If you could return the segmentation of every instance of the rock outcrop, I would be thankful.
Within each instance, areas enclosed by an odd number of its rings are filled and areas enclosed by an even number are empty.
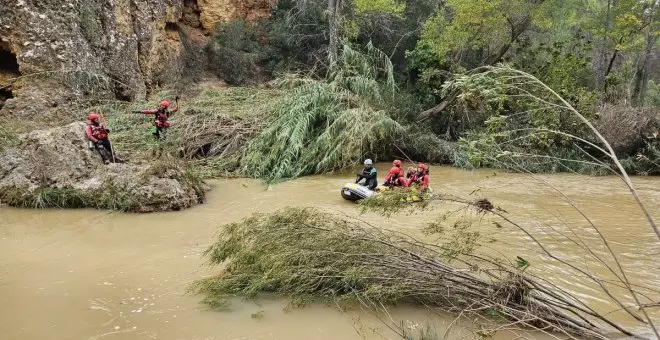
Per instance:
[[[267,17],[273,0],[0,0],[0,90],[0,114],[38,114],[46,110],[56,109],[57,103],[87,102],[99,99],[143,100],[150,91],[177,81],[184,71],[185,64],[181,57],[186,45],[186,34],[190,29],[208,33],[217,23],[241,18],[252,20]],[[5,86],[10,79],[11,86]]]
[[[270,8],[276,5],[277,1],[273,0],[245,0],[241,1],[231,0],[197,0],[200,17],[200,23],[205,30],[209,31],[215,27],[218,23],[225,22],[240,18],[250,22],[268,18],[270,15]]]
[[[145,165],[135,164],[117,164],[103,165],[97,152],[88,149],[84,131],[84,123],[74,123],[67,126],[32,132],[19,137],[18,146],[5,152],[0,158],[0,202],[20,206],[31,206],[36,205],[70,207],[90,207],[145,212],[177,210],[189,207],[201,201],[203,194],[202,184],[190,176],[173,162],[157,162]]]

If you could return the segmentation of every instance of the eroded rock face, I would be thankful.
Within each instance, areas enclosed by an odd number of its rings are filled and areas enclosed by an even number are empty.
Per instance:
[[[200,18],[201,24],[205,30],[210,31],[219,23],[226,22],[240,18],[250,21],[254,21],[270,17],[270,9],[278,2],[274,0],[244,0],[240,1],[234,0],[198,0],[197,2],[200,13]]]
[[[0,0],[0,52],[5,49],[17,62],[20,70],[3,70],[0,65],[0,79],[22,75],[21,80],[14,82],[11,90],[13,98],[9,98],[1,109],[0,114],[36,114],[53,108],[53,102],[72,102],[95,99],[143,100],[150,90],[172,83],[184,72],[180,54],[184,47],[180,34],[185,34],[187,28],[205,29],[208,33],[218,22],[242,18],[254,20],[268,16],[272,0]]]
[[[76,197],[82,197],[83,206],[99,208],[122,209],[139,212],[148,212],[185,209],[201,201],[203,193],[200,186],[189,179],[181,168],[170,162],[156,162],[148,164],[117,164],[103,165],[97,152],[88,149],[84,131],[85,123],[74,123],[67,126],[33,132],[19,137],[18,147],[9,150],[0,157],[0,200],[10,204],[19,205],[34,201],[33,195],[51,189],[66,190]]]
[[[180,0],[154,0],[144,1],[118,0],[17,0],[13,1],[3,0],[0,22],[0,36],[19,62],[21,75],[29,76],[19,82],[12,103],[8,103],[3,110],[15,113],[39,113],[32,109],[41,110],[49,107],[49,102],[96,98],[143,99],[154,78],[166,68],[168,59],[175,59],[177,47],[161,43],[167,40],[165,27],[168,22],[176,23],[181,14],[182,5]],[[47,99],[39,100],[44,97],[37,94],[48,93]]]

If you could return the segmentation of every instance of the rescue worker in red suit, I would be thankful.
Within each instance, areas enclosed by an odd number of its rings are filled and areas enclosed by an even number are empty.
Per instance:
[[[153,134],[158,140],[162,138],[166,130],[172,125],[169,121],[169,116],[179,110],[178,97],[176,99],[176,107],[170,110],[170,102],[166,100],[162,100],[159,104],[157,109],[148,110],[144,110],[132,111],[135,113],[139,113],[147,115],[155,115],[154,123],[154,127]]]
[[[406,173],[406,178],[408,181],[417,173],[417,169],[415,167],[409,166]]]
[[[100,123],[100,115],[93,112],[88,115],[88,121],[85,129],[87,138],[90,142],[90,149],[95,148],[101,156],[102,160],[105,164],[109,164],[112,160],[114,163],[113,150],[111,144],[108,138],[110,130],[105,125]]]
[[[383,186],[398,186],[407,187],[407,180],[405,179],[403,170],[401,168],[401,161],[396,159],[393,163],[393,167],[389,170],[385,178]]]
[[[419,185],[420,191],[420,195],[424,193],[428,189],[430,180],[428,174],[428,167],[423,163],[419,163],[417,171],[408,181],[407,186],[411,186],[415,184]]]

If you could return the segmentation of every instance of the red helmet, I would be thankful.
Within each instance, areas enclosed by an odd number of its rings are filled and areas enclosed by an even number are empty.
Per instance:
[[[169,101],[165,100],[163,100],[158,104],[161,106],[165,108],[168,108],[170,105]]]
[[[100,119],[100,115],[96,113],[93,112],[88,115],[88,119],[92,121],[99,119]]]
[[[400,160],[394,160],[393,165],[397,167],[400,167],[402,163]]]
[[[423,170],[426,170],[427,167],[426,166],[424,163],[419,163],[418,165],[418,169],[419,168]]]

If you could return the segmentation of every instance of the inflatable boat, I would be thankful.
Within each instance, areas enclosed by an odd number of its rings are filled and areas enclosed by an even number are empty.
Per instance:
[[[341,196],[345,199],[351,201],[356,201],[367,198],[371,197],[379,191],[379,187],[376,188],[376,191],[373,191],[362,185],[354,183],[345,183],[341,190]]]
[[[341,189],[341,196],[345,199],[351,201],[360,201],[358,200],[369,198],[383,191],[391,189],[388,187],[380,185],[373,191],[362,185],[353,183],[345,183]],[[416,194],[412,194],[404,200],[407,202],[417,202],[422,200],[423,198]]]

